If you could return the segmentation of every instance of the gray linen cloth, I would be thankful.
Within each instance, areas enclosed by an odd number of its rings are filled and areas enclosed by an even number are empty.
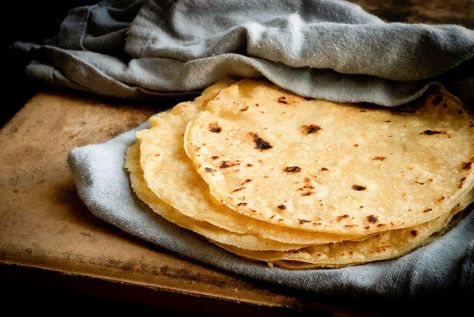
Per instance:
[[[399,105],[416,98],[435,82],[441,82],[463,99],[473,98],[474,76],[472,69],[474,54],[474,31],[454,25],[438,26],[386,23],[349,2],[324,0],[300,1],[127,1],[111,0],[72,10],[61,25],[58,35],[44,44],[16,43],[18,47],[30,52],[35,59],[26,70],[31,76],[52,83],[103,95],[127,98],[152,98],[162,96],[195,93],[224,76],[265,77],[280,86],[305,96],[352,102],[370,102],[387,106]],[[70,151],[69,160],[80,197],[95,215],[131,234],[183,255],[238,274],[303,290],[326,294],[337,293],[373,294],[391,298],[427,296],[452,289],[472,292],[474,287],[474,213],[470,212],[460,223],[440,239],[407,255],[395,260],[338,269],[290,271],[247,262],[215,247],[192,233],[172,225],[151,211],[133,195],[124,166],[125,149],[135,139],[133,130],[104,143],[77,148]]]
[[[463,99],[474,98],[473,60],[474,56],[474,31],[455,25],[442,25],[434,26],[419,24],[385,23],[377,17],[346,1],[324,0],[283,0],[261,1],[228,0],[210,1],[174,1],[106,0],[95,5],[80,7],[71,11],[62,24],[57,36],[41,45],[26,43],[16,43],[16,47],[29,51],[35,61],[26,68],[30,76],[53,84],[66,86],[102,95],[126,98],[149,98],[198,92],[224,76],[265,77],[282,87],[304,96],[351,102],[370,102],[387,106],[403,104],[419,96],[433,81],[441,81],[452,91]]]

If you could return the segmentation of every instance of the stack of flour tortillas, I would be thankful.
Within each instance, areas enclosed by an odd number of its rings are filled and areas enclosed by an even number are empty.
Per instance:
[[[397,257],[429,241],[432,236],[447,227],[452,217],[474,200],[472,190],[474,183],[474,122],[467,110],[458,99],[439,87],[422,97],[409,108],[381,108],[367,105],[345,104],[304,98],[283,90],[263,80],[244,80],[237,82],[228,80],[220,82],[208,88],[194,101],[180,103],[168,112],[162,112],[150,119],[150,128],[137,133],[137,141],[127,151],[126,164],[134,191],[153,210],[171,222],[200,234],[216,245],[245,258],[294,269],[343,266]]]

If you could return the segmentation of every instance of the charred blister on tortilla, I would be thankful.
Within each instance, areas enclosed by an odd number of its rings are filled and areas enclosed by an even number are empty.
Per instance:
[[[444,134],[448,134],[446,133],[448,132],[444,131],[428,130],[430,129],[426,130],[425,130],[419,134],[422,135],[431,135]]]
[[[375,215],[370,215],[366,217],[367,221],[370,223],[377,223],[378,221],[378,217]]]
[[[358,191],[362,191],[366,189],[366,186],[355,184],[352,187],[352,189]]]
[[[252,132],[249,132],[250,137],[251,135],[252,140],[255,144],[255,149],[261,150],[262,151],[272,149],[273,147],[270,143],[262,138],[257,134]]]
[[[300,126],[300,130],[301,130],[303,134],[310,135],[308,134],[313,134],[322,129],[319,125],[310,124],[308,125],[304,125]]]
[[[277,101],[280,103],[284,104],[288,104],[288,102],[286,98],[286,96],[281,96],[279,97],[278,97]]]
[[[223,130],[222,129],[219,125],[218,122],[213,122],[208,125],[208,130],[213,133],[219,133]]]
[[[337,215],[336,220],[337,222],[341,221],[341,220],[349,218],[350,216],[346,214],[338,216]]]
[[[466,179],[466,177],[462,177],[459,182],[458,184],[458,188],[462,188]]]
[[[212,174],[210,175],[214,175],[216,172],[216,170],[212,168],[208,167],[205,167],[205,170],[206,172]]]
[[[240,160],[230,161],[226,160],[222,160],[219,166],[219,168],[228,168],[236,166],[239,166],[241,162]]]
[[[301,168],[297,166],[288,166],[283,169],[284,172],[289,173],[297,173],[301,171]]]

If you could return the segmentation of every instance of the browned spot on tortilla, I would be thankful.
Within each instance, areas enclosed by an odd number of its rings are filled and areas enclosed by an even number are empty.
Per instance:
[[[286,208],[287,207],[283,204],[279,205],[276,207],[281,210],[285,210]]]
[[[247,179],[240,184],[242,185],[246,183],[248,183],[252,181],[252,179]]]
[[[382,223],[378,224],[377,227],[380,227],[378,228],[383,227],[386,225]]]
[[[209,131],[215,133],[220,133],[222,130],[220,126],[219,126],[217,122],[212,122],[214,123],[210,123],[208,127]]]
[[[246,166],[248,167],[252,167],[253,165],[249,163],[247,163]]]
[[[337,216],[336,219],[337,222],[341,221],[342,219],[349,218],[349,215],[345,214],[343,215]]]
[[[240,161],[236,161],[232,162],[232,161],[223,160],[223,162],[222,160],[219,166],[219,168],[227,168],[240,165]]]
[[[305,177],[304,180],[304,186],[297,189],[297,191],[306,191],[300,195],[307,196],[308,196],[314,193],[310,191],[315,188],[312,184],[311,181],[312,180],[308,177]]]
[[[220,157],[218,156],[211,156],[211,159],[214,160],[218,159]]]
[[[367,112],[367,110],[363,109],[361,109],[360,112]]]
[[[384,156],[375,156],[370,159],[374,160],[378,160],[381,161],[385,160],[386,157]]]
[[[247,203],[243,202],[241,202],[236,205],[238,206],[247,206]]]
[[[352,189],[358,191],[362,191],[366,189],[366,187],[361,185],[355,184],[352,186]]]
[[[370,228],[370,226],[365,226],[364,229],[366,229],[366,230]]]
[[[252,137],[254,144],[255,142],[255,149],[262,150],[260,151],[267,150],[273,148],[273,146],[267,141],[266,141],[256,134],[256,133],[251,132],[248,134]]]
[[[323,167],[322,166],[321,171],[327,171],[329,170],[325,167]]]
[[[471,168],[472,162],[463,162],[461,166],[462,169],[465,170],[469,170]]]
[[[160,156],[160,153],[155,153],[155,156],[158,157]]]
[[[303,133],[309,135],[307,134],[312,134],[317,132],[318,131],[322,129],[320,126],[312,124],[308,125],[303,125],[300,127],[302,132]]]
[[[462,188],[464,184],[464,182],[466,179],[466,177],[462,177],[464,178],[461,178],[458,184],[458,188]]]
[[[415,183],[419,184],[420,185],[424,185],[425,183],[415,179]]]
[[[446,132],[444,131],[428,130],[426,130],[422,132],[419,134],[429,135],[444,134],[446,134]]]
[[[242,112],[247,111],[249,108],[249,106],[245,105],[244,107],[239,110]]]
[[[442,100],[443,102],[443,96],[439,95],[438,95],[432,100],[432,104],[434,105],[438,105]]]
[[[310,220],[300,219],[298,219],[300,224],[312,222]]]
[[[378,217],[374,215],[371,215],[367,216],[367,221],[371,223],[376,223],[378,221]]]
[[[389,123],[393,121],[390,120],[386,120],[383,122]]]
[[[357,226],[356,224],[348,224],[344,225],[344,227],[351,228]]]
[[[416,230],[411,230],[410,233],[413,237],[416,237],[418,233]]]
[[[354,147],[358,147],[360,145],[356,144],[353,144]]]
[[[217,170],[207,167],[205,167],[205,171],[209,173],[214,174],[216,171]]]
[[[278,102],[284,104],[288,104],[288,101],[287,101],[285,96],[281,96],[278,98]]]
[[[426,213],[432,211],[432,208],[426,208],[428,209],[424,209],[423,212],[424,213]]]
[[[444,200],[445,198],[446,197],[442,196],[438,198],[437,201],[440,202]]]
[[[290,166],[286,167],[283,171],[284,171],[288,173],[297,173],[301,171],[301,168],[297,166]]]

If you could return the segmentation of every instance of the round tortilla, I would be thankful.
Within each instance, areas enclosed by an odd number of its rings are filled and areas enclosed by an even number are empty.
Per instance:
[[[311,232],[290,228],[269,223],[239,214],[225,206],[212,200],[209,194],[209,188],[196,171],[183,149],[183,137],[187,123],[197,114],[203,110],[203,106],[222,89],[229,86],[230,82],[222,82],[205,90],[202,96],[193,102],[182,102],[169,111],[160,113],[150,119],[150,129],[139,131],[136,136],[140,142],[140,159],[141,165],[147,185],[158,198],[185,216],[198,221],[204,221],[222,229],[240,234],[251,234],[262,238],[289,244],[306,245],[321,244],[346,240],[359,240],[369,237],[365,235],[359,235],[351,234],[345,235]]]
[[[416,226],[447,214],[472,188],[474,183],[474,124],[470,115],[460,101],[439,87],[418,100],[410,109],[391,109],[343,104],[319,100],[308,100],[283,90],[265,81],[243,80],[221,91],[187,126],[184,141],[185,150],[215,199],[240,214],[274,224],[321,233],[365,235],[383,231]]]

